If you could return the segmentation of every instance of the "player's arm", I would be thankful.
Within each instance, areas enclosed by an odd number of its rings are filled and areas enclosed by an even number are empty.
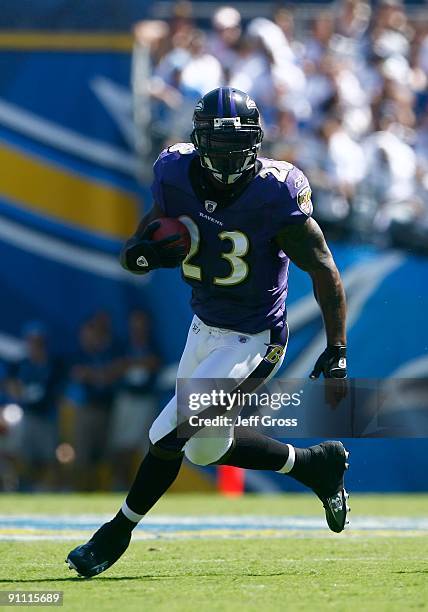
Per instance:
[[[144,216],[132,237],[125,242],[120,254],[120,262],[123,268],[136,274],[145,274],[154,269],[165,267],[173,268],[178,266],[182,261],[185,254],[183,245],[170,245],[179,238],[179,235],[174,235],[162,240],[152,240],[153,234],[159,226],[159,222],[155,220],[165,216],[161,207],[155,202],[150,211]]]
[[[280,247],[299,268],[307,272],[312,278],[315,296],[322,312],[327,338],[327,348],[318,360],[310,377],[318,377],[322,372],[325,377],[340,378],[346,378],[346,298],[339,272],[324,237],[322,230],[313,218],[309,218],[302,224],[284,226],[276,238]]]

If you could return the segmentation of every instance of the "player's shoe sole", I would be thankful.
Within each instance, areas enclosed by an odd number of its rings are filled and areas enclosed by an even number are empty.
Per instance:
[[[312,489],[322,502],[324,507],[327,524],[333,532],[340,533],[348,523],[348,514],[350,510],[348,503],[349,496],[344,486],[344,475],[349,466],[348,460],[349,453],[340,441],[328,441],[309,448],[311,455],[310,460],[305,463],[296,474],[290,474],[306,486]]]
[[[350,510],[348,503],[349,495],[344,486],[344,476],[345,472],[349,467],[349,451],[347,451],[341,442],[332,441],[319,444],[323,449],[325,456],[326,469],[329,473],[326,479],[325,487],[315,488],[313,489],[323,503],[327,523],[329,527],[334,533],[341,533],[349,522],[348,517]]]
[[[113,565],[122,555],[128,547],[131,537],[131,533],[119,534],[110,527],[110,523],[106,523],[101,527],[87,543],[79,546],[72,550],[68,555],[65,561],[70,569],[76,571],[80,577],[89,578],[96,576],[103,572]]]
[[[101,573],[110,567],[112,565],[107,562],[102,563],[97,565],[93,565],[89,567],[86,563],[82,566],[81,560],[75,558],[75,554],[79,553],[78,549],[81,547],[76,548],[67,556],[66,562],[70,570],[76,571],[79,577],[84,578],[91,578]],[[71,553],[75,553],[74,555]],[[75,561],[77,564],[76,566]]]
[[[329,527],[333,532],[339,533],[344,530],[349,523],[348,514],[351,511],[348,503],[349,495],[344,487],[341,491],[334,496],[325,498],[323,501],[323,505],[325,510],[326,519]]]

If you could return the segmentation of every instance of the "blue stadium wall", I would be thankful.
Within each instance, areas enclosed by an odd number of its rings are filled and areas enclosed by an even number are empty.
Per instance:
[[[102,307],[111,311],[117,331],[124,335],[127,312],[136,305],[148,309],[154,319],[156,338],[167,364],[179,360],[191,314],[188,304],[189,292],[175,271],[158,271],[143,281],[121,271],[116,258],[123,238],[131,233],[143,209],[150,205],[149,190],[135,181],[136,162],[131,143],[132,122],[129,84],[131,39],[124,30],[146,3],[121,2],[116,32],[114,26],[119,3],[104,1],[102,14],[90,10],[98,3],[39,1],[35,12],[33,3],[19,3],[23,21],[16,20],[16,5],[8,0],[2,4],[0,38],[0,248],[2,299],[0,303],[0,339],[18,340],[24,321],[36,318],[47,321],[55,351],[70,352],[75,349],[76,331],[83,319]],[[428,376],[428,335],[425,315],[428,310],[428,259],[397,251],[380,251],[372,247],[333,244],[333,251],[346,283],[349,300],[349,360],[351,377]],[[349,478],[353,490],[428,490],[428,440],[353,440],[348,443],[353,453],[354,469]],[[284,372],[291,376],[305,376],[317,353],[322,336],[322,325],[307,276],[295,269],[291,271],[289,305],[291,336]],[[267,490],[298,487],[294,483],[274,475],[262,473],[249,475],[248,488]],[[85,32],[78,31],[84,15]]]

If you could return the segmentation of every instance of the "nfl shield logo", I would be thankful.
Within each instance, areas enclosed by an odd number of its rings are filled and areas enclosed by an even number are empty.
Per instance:
[[[213,201],[207,200],[205,202],[205,207],[207,211],[207,212],[211,213],[214,212],[217,206],[217,203]]]

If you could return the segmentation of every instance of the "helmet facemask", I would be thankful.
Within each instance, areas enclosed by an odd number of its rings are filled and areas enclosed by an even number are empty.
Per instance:
[[[263,132],[259,125],[241,125],[240,116],[230,118],[215,118],[211,120],[204,120],[194,121],[194,129],[191,136],[192,142],[199,153],[202,166],[208,170],[214,177],[224,185],[233,184],[245,173],[254,168],[263,136]]]

